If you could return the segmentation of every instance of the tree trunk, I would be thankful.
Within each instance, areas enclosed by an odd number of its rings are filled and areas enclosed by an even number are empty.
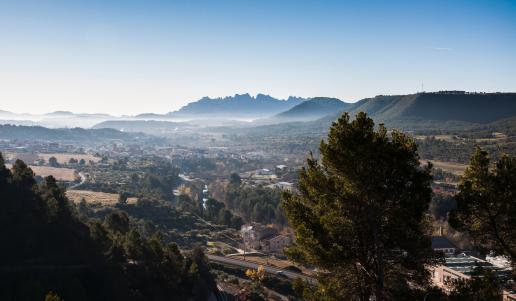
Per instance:
[[[375,296],[376,301],[383,301],[384,289],[384,252],[383,243],[381,242],[380,235],[377,222],[373,229],[373,234],[375,242],[376,263]]]

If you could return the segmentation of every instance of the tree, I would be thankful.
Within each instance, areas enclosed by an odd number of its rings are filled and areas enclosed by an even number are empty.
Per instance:
[[[415,142],[409,137],[395,130],[389,135],[382,123],[375,132],[373,120],[360,112],[352,122],[346,112],[331,126],[327,141],[320,144],[321,164],[311,154],[307,161],[307,166],[300,171],[299,194],[293,194],[286,191],[283,195],[283,205],[286,215],[296,234],[296,244],[286,252],[290,258],[301,263],[314,265],[326,272],[319,275],[319,292],[317,299],[336,300],[370,300],[372,295],[378,301],[395,299],[400,293],[409,294],[409,286],[426,285],[429,277],[424,265],[435,263],[436,258],[431,246],[424,220],[431,198],[431,166],[421,167]]]
[[[206,217],[211,220],[217,221],[219,214],[220,211],[225,209],[225,207],[224,203],[219,202],[216,200],[212,198],[208,198],[206,202],[205,203],[205,217]]]
[[[230,180],[229,180],[231,184],[236,185],[237,185],[237,186],[241,184],[241,177],[236,173],[231,173],[230,178]]]
[[[232,214],[229,210],[225,209],[221,209],[218,213],[218,218],[217,222],[224,225],[231,226]]]
[[[80,159],[79,164],[79,165],[84,166],[86,163],[87,162],[83,159]]]
[[[263,266],[264,265],[260,265],[256,270],[252,269],[247,269],[245,273],[247,277],[251,279],[251,280],[255,285],[259,286],[260,284],[263,280],[265,276],[265,270]]]
[[[456,195],[457,208],[450,214],[450,224],[459,231],[466,231],[477,245],[483,248],[494,250],[498,253],[509,256],[514,266],[516,262],[516,158],[505,155],[491,169],[490,160],[486,151],[477,147],[459,185],[460,192]]]
[[[78,160],[74,158],[70,158],[68,163],[73,165],[78,163]]]
[[[243,219],[239,216],[235,215],[233,215],[231,219],[231,227],[232,227],[237,230],[240,230],[242,226],[244,223]]]
[[[15,269],[17,273],[0,273],[0,295],[3,300],[95,300],[170,300],[171,297],[178,300],[206,300],[210,292],[216,290],[216,285],[203,254],[198,252],[185,258],[174,243],[166,244],[158,231],[153,231],[150,237],[143,235],[131,221],[125,212],[114,212],[105,217],[103,222],[91,220],[84,216],[79,219],[74,213],[63,189],[58,186],[55,179],[50,176],[45,178],[43,183],[38,185],[34,179],[34,173],[23,161],[17,160],[10,171],[5,167],[3,157],[0,152],[0,239],[0,255],[3,259],[0,263],[0,270],[7,271]],[[35,272],[39,266],[56,267],[51,269],[45,269],[44,273]],[[55,290],[59,295],[50,292]]]
[[[127,204],[127,200],[129,196],[129,193],[124,191],[119,193],[118,203],[121,204]]]
[[[63,299],[58,296],[58,295],[53,292],[48,292],[45,297],[45,301],[63,301]]]
[[[56,157],[53,156],[49,158],[48,161],[49,165],[52,167],[59,167],[59,164],[56,158]]]
[[[127,214],[128,213],[121,211],[123,212],[114,212],[110,214],[106,217],[104,222],[107,229],[108,229],[114,233],[118,233],[123,234],[127,233],[129,230],[129,218]]]

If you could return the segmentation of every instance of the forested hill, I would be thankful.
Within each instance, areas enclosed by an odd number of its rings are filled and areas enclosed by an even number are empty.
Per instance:
[[[344,110],[351,105],[342,101],[336,98],[318,97],[306,101],[286,111],[276,115],[272,118],[285,121],[300,121],[320,118],[330,114]]]
[[[229,117],[249,117],[270,116],[287,110],[305,101],[307,99],[295,97],[290,97],[285,100],[277,99],[268,95],[259,94],[254,97],[248,94],[236,94],[236,95],[223,98],[213,98],[205,97],[195,102],[190,103],[180,109],[180,110],[167,114],[172,117],[181,116],[198,116]]]
[[[385,121],[405,119],[439,120],[448,121],[460,121],[474,123],[488,123],[501,119],[511,117],[516,115],[516,93],[468,93],[460,91],[445,91],[433,93],[422,93],[406,95],[386,96],[377,96],[373,98],[364,99],[349,107],[348,111],[353,115],[361,111],[365,112],[377,120]]]
[[[146,233],[124,211],[114,211],[101,220],[93,220],[81,215],[67,198],[65,192],[51,175],[41,184],[37,184],[32,170],[22,161],[17,160],[11,169],[6,168],[0,152],[0,186],[2,206],[0,213],[0,236],[2,240],[0,270],[0,300],[62,300],[58,299],[44,299],[52,291],[65,300],[206,300],[217,287],[201,249],[195,249],[189,254],[181,253],[177,245],[165,241],[161,232]]]
[[[118,139],[123,140],[130,140],[139,138],[143,138],[143,134],[138,135],[126,133],[113,129],[91,129],[73,128],[51,129],[39,126],[26,126],[4,125],[0,125],[0,139],[38,140],[67,141],[87,141],[85,140],[93,141]]]

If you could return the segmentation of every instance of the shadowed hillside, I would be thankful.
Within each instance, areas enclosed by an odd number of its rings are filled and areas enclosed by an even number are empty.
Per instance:
[[[401,119],[416,118],[430,120],[461,121],[475,123],[489,123],[504,118],[510,117],[516,115],[516,93],[467,93],[459,91],[446,91],[434,93],[423,93],[407,95],[385,96],[379,96],[362,100],[358,102],[349,108],[349,112],[353,115],[361,111],[365,112],[376,119],[384,121]]]
[[[0,125],[0,139],[36,140],[65,141],[91,141],[114,140],[130,140],[144,138],[142,133],[139,138],[134,134],[124,133],[114,129],[90,129],[74,128],[68,129],[64,128],[58,129],[51,129],[39,126],[26,126],[4,125]]]
[[[292,108],[287,111],[278,114],[271,118],[273,120],[282,122],[289,121],[305,121],[318,119],[323,117],[346,109],[350,104],[335,98],[320,97],[316,97],[306,101]]]

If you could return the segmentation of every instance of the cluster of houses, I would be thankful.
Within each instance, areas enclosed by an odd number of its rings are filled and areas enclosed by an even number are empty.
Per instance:
[[[516,301],[516,291],[513,284],[510,279],[511,272],[511,268],[507,261],[492,257],[485,260],[472,256],[460,251],[453,243],[444,236],[436,236],[432,238],[432,248],[436,251],[442,252],[445,256],[445,260],[444,264],[432,267],[430,271],[432,276],[432,280],[434,284],[446,290],[450,289],[450,285],[454,280],[474,278],[474,273],[477,268],[481,268],[485,270],[489,270],[493,272],[505,283],[505,287],[503,291],[503,301]]]
[[[282,190],[293,191],[296,187],[289,177],[285,178],[284,176],[293,170],[286,165],[278,165],[271,169],[264,168],[240,174],[241,176],[247,184],[254,185],[263,185],[266,187],[273,189],[278,188]]]
[[[284,249],[290,245],[293,241],[293,234],[285,230],[281,232],[272,226],[268,225],[264,225],[257,223],[250,223],[242,226],[241,232],[243,240],[243,248],[248,251],[259,251],[265,253],[269,253],[282,254]]]

